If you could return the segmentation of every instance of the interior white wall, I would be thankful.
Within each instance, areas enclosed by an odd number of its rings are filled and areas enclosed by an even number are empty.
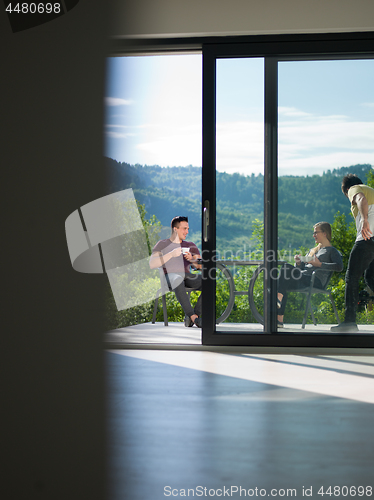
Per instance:
[[[110,32],[112,36],[161,37],[184,36],[233,35],[342,32],[374,31],[374,0],[222,0],[112,0],[112,11]]]

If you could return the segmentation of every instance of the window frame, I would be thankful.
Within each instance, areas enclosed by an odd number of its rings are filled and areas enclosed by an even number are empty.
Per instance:
[[[216,78],[215,61],[219,58],[246,57],[265,57],[265,125],[264,220],[265,224],[264,245],[265,256],[270,251],[277,251],[278,204],[277,199],[277,86],[277,65],[281,61],[334,60],[374,58],[374,32],[350,33],[236,36],[224,37],[207,37],[163,39],[112,39],[110,48],[113,56],[152,54],[203,53],[203,111],[202,208],[209,202],[210,216],[210,237],[208,242],[202,241],[202,249],[205,255],[212,256],[215,249],[215,214],[216,186],[215,177],[215,98]],[[361,348],[374,347],[374,334],[333,334],[277,333],[275,312],[268,305],[276,302],[276,287],[273,283],[266,287],[267,294],[264,306],[264,330],[258,333],[247,333],[235,334],[215,331],[215,280],[204,280],[203,288],[204,300],[204,309],[210,313],[203,315],[202,344],[209,346],[308,347]],[[214,266],[214,262],[211,258],[205,265],[208,273]],[[267,276],[276,264],[270,261],[265,264],[269,267]]]

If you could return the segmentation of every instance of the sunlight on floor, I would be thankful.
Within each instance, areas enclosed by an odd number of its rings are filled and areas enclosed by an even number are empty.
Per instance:
[[[267,384],[319,394],[368,403],[374,403],[374,358],[369,356],[304,356],[290,355],[282,356],[276,355],[234,354],[194,351],[110,350],[112,352],[125,356],[196,370]]]

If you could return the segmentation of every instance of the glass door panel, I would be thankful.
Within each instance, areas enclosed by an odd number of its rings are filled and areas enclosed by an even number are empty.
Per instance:
[[[264,186],[264,58],[223,58],[216,61],[216,259],[216,331],[237,333],[262,332],[263,292],[262,273],[259,273],[249,296],[251,279],[263,258]]]
[[[341,192],[341,180],[348,173],[355,173],[365,184],[374,159],[374,129],[373,100],[374,60],[370,59],[353,60],[285,61],[278,64],[278,250],[282,258],[295,265],[294,255],[305,255],[318,244],[326,245],[318,232],[323,226],[316,227],[317,234],[313,236],[314,225],[320,222],[328,222],[332,228],[331,243],[343,255],[344,268],[333,273],[329,284],[340,321],[344,320],[344,279],[348,258],[355,239],[355,231],[349,202]],[[311,307],[306,316],[305,294],[290,291],[284,315],[284,332],[291,331],[301,333],[330,333],[330,327],[338,322],[329,295],[312,294]],[[357,316],[358,323],[374,333],[373,321],[369,311],[363,307]],[[300,264],[306,269],[313,264]],[[306,325],[301,327],[305,315]],[[365,286],[362,281],[360,286],[363,291]]]

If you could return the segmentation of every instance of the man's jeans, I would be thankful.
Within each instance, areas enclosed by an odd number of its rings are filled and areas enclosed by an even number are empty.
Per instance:
[[[202,291],[202,278],[201,274],[185,273],[184,279],[179,275],[175,273],[169,273],[167,276],[179,302],[185,314],[190,317],[195,314],[198,316],[201,316],[202,310],[202,295],[201,293],[194,308],[192,307],[187,294],[185,287],[192,288],[197,291]],[[177,282],[181,283],[176,286]]]
[[[346,283],[345,296],[345,303],[346,307],[345,314],[345,322],[356,322],[356,314],[359,297],[359,280],[363,274],[366,283],[374,293],[374,236],[369,240],[364,240],[355,242],[350,255],[345,279]]]

